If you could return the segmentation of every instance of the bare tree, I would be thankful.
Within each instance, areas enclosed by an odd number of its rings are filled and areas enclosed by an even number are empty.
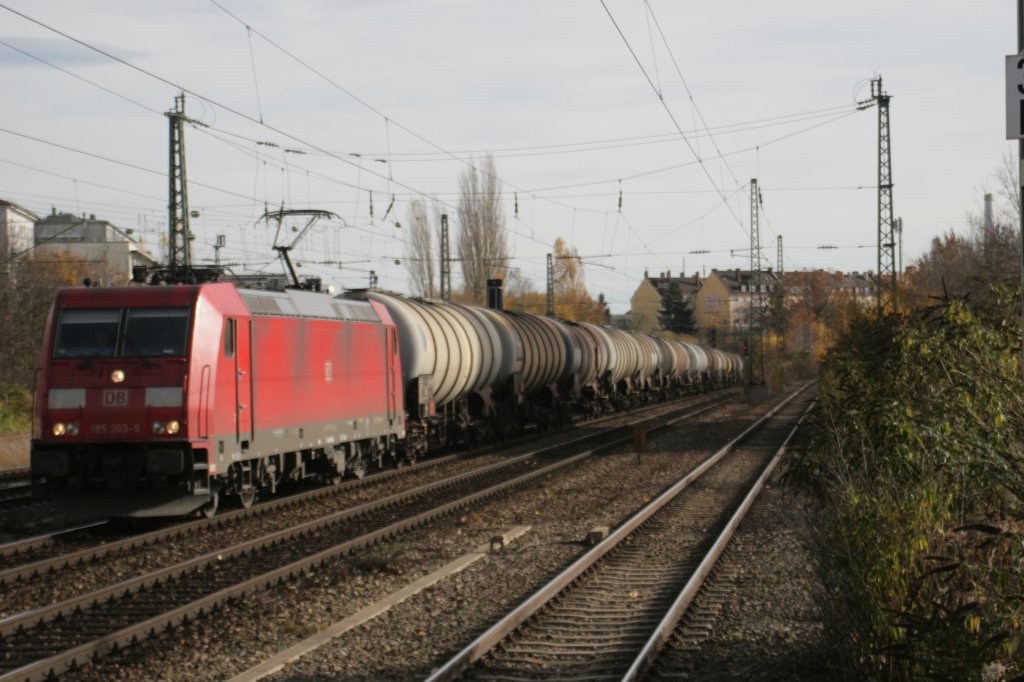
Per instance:
[[[5,385],[31,388],[35,369],[38,365],[44,323],[59,289],[80,284],[86,276],[97,282],[110,275],[106,268],[75,257],[65,252],[54,252],[38,259],[22,257],[0,267],[0,326],[5,332],[4,344],[0,344],[0,387]]]
[[[989,300],[991,285],[1001,285],[1013,290],[1020,281],[1019,238],[1020,202],[1019,175],[1016,162],[1008,153],[993,174],[998,184],[995,220],[990,225],[984,212],[967,212],[965,219],[965,228],[960,230],[951,229],[933,239],[929,250],[913,263],[909,278],[910,290],[919,303],[925,303],[936,297],[947,294],[956,297],[969,297],[973,303],[983,305]]]
[[[932,240],[931,247],[913,265],[911,288],[923,301],[945,294],[960,297],[971,295],[973,300],[987,300],[989,287],[994,284],[1000,284],[1013,288],[1019,280],[1019,236],[1015,228],[1001,221],[987,226],[982,218],[969,217],[965,232],[950,230]]]
[[[556,315],[562,319],[600,323],[605,323],[605,305],[593,300],[586,287],[583,263],[576,247],[568,245],[563,238],[558,237],[554,244],[553,265],[555,304]]]
[[[999,211],[1003,222],[1016,226],[1020,224],[1020,181],[1018,164],[1011,154],[1007,153],[1003,158],[1001,166],[996,170],[995,174],[999,187],[999,192],[1001,200],[999,207]]]
[[[577,249],[568,245],[563,238],[557,237],[554,245],[553,262],[555,294],[559,297],[564,297],[570,294],[585,294],[586,290],[582,262]]]
[[[435,229],[440,229],[438,220],[432,220],[425,201],[418,199],[411,202],[408,213],[409,229],[405,250],[410,277],[411,290],[414,295],[427,298],[435,298],[438,293],[435,282],[436,260],[433,247],[434,239],[433,234]],[[437,217],[436,205],[433,213]]]
[[[486,280],[495,276],[508,278],[509,249],[504,224],[504,219],[501,201],[501,185],[498,179],[493,156],[487,155],[479,164],[475,161],[460,175],[459,224],[457,251],[461,262],[463,277],[463,292],[468,302],[484,304],[486,292]]]

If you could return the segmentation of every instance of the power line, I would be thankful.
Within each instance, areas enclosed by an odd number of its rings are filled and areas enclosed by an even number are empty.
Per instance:
[[[652,80],[607,6],[605,0],[600,0],[602,5],[631,55],[634,59],[644,76],[654,91],[680,136],[692,153],[710,183],[724,200],[725,195],[707,169],[702,159],[690,140],[685,134],[665,100],[662,94]],[[742,220],[729,205],[729,210],[735,220],[746,235],[746,230],[743,226]]]
[[[475,150],[459,150],[450,153],[462,157],[491,153],[496,158],[513,158],[590,152],[676,142],[679,138],[678,133],[661,134],[584,142]],[[852,104],[810,112],[712,128],[693,129],[686,132],[691,137],[711,137],[716,130],[720,134],[733,134],[833,116],[838,110],[847,111],[854,108]],[[435,152],[395,152],[390,155],[397,161],[409,163],[416,162],[434,162],[451,160],[451,155]],[[364,159],[385,156],[384,152],[358,152]]]
[[[351,161],[311,143],[239,110],[145,69],[109,52],[16,10],[0,2],[0,7],[32,23],[117,62],[131,69],[211,104],[239,117],[264,127],[282,136],[309,147],[351,166],[357,166]],[[423,196],[427,195],[405,184],[395,181],[398,185]],[[385,180],[389,178],[370,170],[370,174]]]
[[[116,187],[79,179],[68,176],[7,159],[0,158],[0,163],[5,163],[22,168],[49,175],[66,180],[132,195],[148,199],[163,201],[167,199],[131,191]]]
[[[0,7],[22,18],[132,69],[207,102],[239,117],[262,126],[282,136],[309,147],[351,166],[356,167],[361,173],[364,169],[361,164],[356,164],[351,161],[271,125],[204,95],[140,67],[124,59],[25,14],[0,3]],[[259,32],[254,31],[262,38],[312,70],[330,83],[372,110],[386,120],[390,120],[381,113],[319,72],[295,57]],[[422,197],[427,198],[427,194],[412,187],[369,169],[370,174],[387,181],[392,182]],[[391,121],[403,130],[440,150],[445,151],[440,147],[434,144],[398,123]],[[525,235],[505,226],[503,229],[546,246],[545,242],[538,240],[531,235]],[[550,200],[545,200],[556,205],[561,205],[567,208],[576,208],[571,206]],[[454,211],[458,208],[440,200],[439,202]],[[231,193],[243,198],[253,198],[235,193]],[[592,209],[579,209],[587,211],[601,213]],[[153,171],[136,166],[138,170]],[[117,163],[125,163],[116,161],[96,156]],[[205,186],[200,183],[191,182],[198,186]],[[225,191],[217,188],[207,187],[219,191]],[[70,148],[64,147],[72,151],[79,151]],[[238,19],[229,13],[233,18]]]
[[[329,84],[384,120],[387,125],[393,125],[415,138],[427,144],[452,159],[477,170],[474,165],[430,140],[390,117],[329,77],[249,24],[233,13],[228,10],[216,0],[209,0],[212,4],[220,9],[231,18],[299,64]],[[309,145],[319,152],[340,159],[338,155],[314,145]],[[540,197],[548,202],[568,208],[576,209],[576,207]],[[503,181],[514,189],[526,193],[524,189],[518,187],[506,181]],[[298,141],[302,141],[285,133],[280,133]],[[260,121],[260,123],[275,131],[276,129]],[[395,183],[408,189],[412,189],[400,183]],[[420,193],[424,198],[426,194]],[[372,174],[383,177],[376,173]]]
[[[528,190],[531,194],[539,196],[544,192],[616,183],[698,165],[708,174],[703,162],[720,158],[716,156],[706,156],[700,159],[615,178],[593,181],[582,183],[566,184]],[[856,107],[847,112],[811,126],[772,139],[762,143],[723,153],[723,157],[732,156],[757,150],[851,116],[858,112]],[[712,182],[715,192],[721,195],[722,191]]]
[[[165,177],[166,173],[135,164],[79,149],[70,146],[0,127],[1,132],[82,155],[158,176]],[[233,191],[191,180],[189,184],[201,187],[241,198],[252,198]]]
[[[0,44],[27,57],[61,72],[69,76],[103,91],[127,102],[162,117],[164,113],[106,87],[87,79],[51,62],[32,54],[5,41],[0,38]]]
[[[11,49],[20,53],[23,55],[50,67],[78,80],[130,103],[151,113],[157,114],[162,117],[163,113],[124,95],[90,80],[80,76],[70,71],[8,43],[0,39],[0,44],[4,45]],[[319,173],[317,173],[317,177],[326,181],[356,189],[362,189],[357,186]],[[234,133],[216,128],[221,133],[244,139],[257,145],[266,143]],[[219,138],[206,130],[207,126],[193,124],[189,122],[194,130],[209,134],[218,140]],[[117,163],[123,163],[104,157],[97,157]],[[201,183],[193,182],[192,184],[207,187]],[[298,150],[283,149],[285,153]],[[243,198],[251,198],[256,201],[255,197],[245,197],[242,195],[237,195]],[[235,146],[239,151],[247,151]],[[78,181],[73,178],[66,178],[76,182]],[[33,169],[42,172],[48,172],[38,169]],[[96,184],[94,183],[86,183],[86,181],[81,182],[88,184]],[[154,172],[147,169],[143,169],[149,172]],[[53,174],[59,177],[64,177],[57,174]],[[230,144],[225,140],[221,141]],[[285,169],[290,172],[292,169]],[[112,187],[108,189],[118,189]],[[221,192],[227,190],[217,190]],[[307,174],[311,171],[306,170]],[[118,190],[122,192],[127,190]],[[156,197],[147,197],[151,199]],[[272,145],[276,147],[279,145]]]

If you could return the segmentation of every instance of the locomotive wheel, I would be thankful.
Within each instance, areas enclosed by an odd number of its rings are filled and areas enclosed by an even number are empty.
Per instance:
[[[207,519],[213,519],[217,512],[219,507],[219,492],[215,490],[211,492],[209,503],[199,510],[202,516]]]
[[[241,490],[238,496],[243,509],[251,509],[257,498],[257,490],[255,486],[251,486]]]
[[[363,448],[356,443],[353,443],[351,452],[347,462],[346,468],[356,479],[362,479],[366,476],[368,469],[366,455]]]

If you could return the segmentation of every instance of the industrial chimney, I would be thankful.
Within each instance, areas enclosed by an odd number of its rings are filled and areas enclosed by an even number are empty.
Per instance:
[[[488,279],[486,283],[487,299],[487,304],[488,308],[499,311],[503,310],[503,280],[499,278],[497,279]]]
[[[986,193],[984,196],[984,226],[987,230],[991,230],[994,226],[993,209],[993,197],[991,193]]]

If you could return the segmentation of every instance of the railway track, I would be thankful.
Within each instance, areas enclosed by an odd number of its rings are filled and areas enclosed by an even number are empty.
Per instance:
[[[22,482],[30,479],[30,470],[26,468],[20,468],[16,469],[7,469],[0,471],[0,486],[12,481]]]
[[[463,457],[454,454],[419,463],[412,467],[381,472],[360,480],[346,481],[337,486],[318,488],[270,500],[246,509],[231,510],[209,519],[190,520],[143,533],[128,533],[112,528],[108,520],[103,520],[0,545],[0,585],[46,576],[50,572],[161,543],[191,537],[198,533],[223,533],[243,522],[274,514],[318,500],[337,496],[341,492],[370,487],[409,473],[443,465]]]
[[[462,509],[476,502],[522,485],[601,450],[629,440],[633,432],[631,426],[615,426],[503,462],[334,513],[248,541],[242,542],[78,597],[0,620],[0,680],[34,680],[58,674],[73,666],[205,612],[229,598],[241,596],[342,555]],[[732,394],[718,394],[692,407],[676,408],[647,426],[666,425],[708,411],[732,399]]]
[[[637,680],[653,665],[664,642],[669,638],[745,514],[777,464],[807,409],[795,399],[809,388],[804,386],[682,479],[580,559],[430,675],[429,682],[458,679],[499,680],[555,679],[560,680]],[[662,673],[672,678],[670,665]]]
[[[264,517],[268,518],[319,501],[328,506],[339,495],[375,487],[403,476],[445,466],[468,457],[478,458],[512,447],[524,447],[541,438],[568,435],[580,429],[570,429],[561,434],[549,433],[528,437],[511,444],[423,460],[411,467],[380,472],[361,480],[350,480],[333,487],[318,488],[262,502],[249,509],[241,509],[225,512],[211,519],[198,519],[174,524],[143,533],[120,529],[103,520],[0,545],[0,585],[43,579],[54,572],[144,549],[158,544],[196,538],[199,533],[211,535],[232,533],[243,524]],[[672,409],[672,405],[687,404],[692,398],[667,405],[659,405],[625,415],[613,415],[588,422],[583,426],[587,429]],[[716,395],[731,397],[736,392],[724,392]]]
[[[12,469],[0,472],[0,506],[7,506],[13,504],[18,504],[32,499],[36,491],[36,487],[32,484],[29,469]]]

